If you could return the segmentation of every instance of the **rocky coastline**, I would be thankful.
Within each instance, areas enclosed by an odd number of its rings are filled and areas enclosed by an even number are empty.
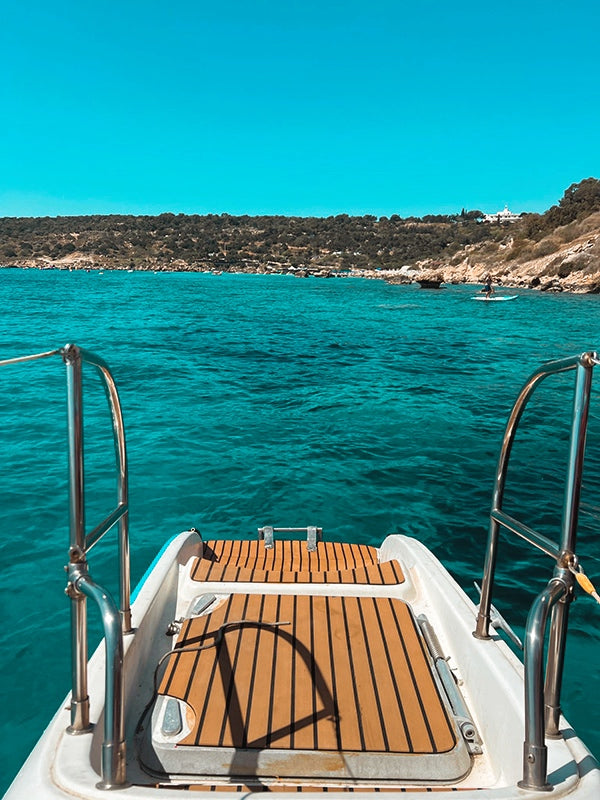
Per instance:
[[[560,247],[550,253],[524,260],[510,257],[511,242],[507,245],[504,253],[500,252],[500,257],[494,257],[486,253],[484,248],[473,247],[467,248],[457,257],[446,263],[422,261],[413,267],[401,267],[399,274],[385,277],[390,283],[404,283],[408,281],[423,279],[442,283],[467,284],[482,284],[489,276],[495,285],[513,288],[526,288],[550,292],[589,293],[600,294],[600,231],[583,236]]]
[[[525,288],[548,292],[600,293],[600,231],[579,238],[550,253],[526,260],[510,257],[510,243],[496,253],[486,252],[485,246],[470,245],[446,261],[427,259],[393,269],[355,267],[340,269],[333,259],[328,263],[292,265],[270,260],[247,259],[233,263],[222,258],[199,262],[176,259],[149,259],[135,266],[127,266],[104,255],[72,253],[65,257],[54,259],[48,256],[13,260],[0,266],[21,268],[100,271],[199,272],[218,274],[226,272],[260,274],[287,274],[302,278],[359,278],[383,280],[392,284],[405,284],[418,283],[425,288],[433,288],[448,284],[482,284],[489,275],[494,285],[513,288]]]
[[[600,293],[600,180],[589,178],[569,187],[558,204],[542,214],[509,214],[490,221],[478,211],[414,218],[339,215],[325,218],[212,215],[105,216],[40,218],[0,218],[0,266],[42,269],[122,271],[284,274],[299,277],[343,278],[354,277],[383,280],[393,284],[417,283],[424,288],[438,288],[445,284],[483,284],[488,278],[495,286],[530,289],[548,292]]]

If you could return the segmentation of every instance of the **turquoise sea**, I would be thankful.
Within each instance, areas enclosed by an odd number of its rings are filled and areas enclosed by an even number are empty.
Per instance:
[[[130,467],[132,567],[134,585],[168,536],[195,525],[207,538],[254,535],[257,525],[321,525],[327,538],[379,544],[385,535],[399,531],[419,538],[432,549],[474,598],[473,580],[480,580],[496,460],[507,416],[523,382],[541,362],[600,347],[600,296],[553,295],[524,291],[511,303],[472,303],[473,287],[451,286],[435,292],[358,279],[300,279],[278,276],[103,272],[0,269],[0,359],[49,350],[71,341],[98,353],[111,365],[120,388],[128,439]],[[0,789],[4,790],[69,689],[69,607],[63,592],[68,547],[65,438],[66,416],[64,365],[56,358],[0,369],[0,584],[3,624],[0,634]],[[506,508],[548,535],[557,538],[572,389],[571,376],[545,381],[525,417],[528,429],[516,447]],[[566,716],[595,753],[600,756],[600,606],[581,595],[572,606],[563,700]],[[103,394],[95,377],[86,375],[87,526],[93,527],[107,511],[113,495],[112,448]],[[495,603],[521,634],[530,600],[551,576],[551,560],[503,538]],[[599,492],[600,374],[595,382],[579,540],[580,559],[588,576],[600,586]],[[90,554],[92,576],[111,587],[111,535]],[[91,607],[92,647],[98,640],[98,621]]]

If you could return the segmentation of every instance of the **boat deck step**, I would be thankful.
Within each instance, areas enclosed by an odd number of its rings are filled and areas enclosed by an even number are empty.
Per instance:
[[[236,594],[228,595],[210,614],[185,620],[162,679],[152,718],[152,739],[144,751],[144,763],[157,774],[304,777],[422,780],[458,780],[470,770],[470,758],[433,671],[426,646],[409,606],[401,600],[387,597],[355,597],[320,595]],[[181,725],[172,725],[172,713],[179,708]]]
[[[267,548],[262,540],[215,540],[204,543],[203,553],[191,571],[192,580],[212,582],[216,581],[298,583],[347,583],[381,585],[402,583],[405,579],[398,561],[379,562],[377,549],[366,545],[318,541],[316,551],[308,551],[305,541],[275,540],[273,548]]]

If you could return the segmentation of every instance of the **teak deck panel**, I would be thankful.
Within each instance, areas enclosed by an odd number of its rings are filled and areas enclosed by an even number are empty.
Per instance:
[[[263,541],[256,540],[250,541],[215,540],[204,543],[203,555],[197,561],[191,572],[192,579],[198,581],[270,582],[285,583],[349,583],[378,585],[403,583],[404,579],[400,565],[395,561],[378,562],[376,548],[364,545],[318,541],[316,552],[308,552],[305,541],[275,540],[273,548],[266,548]]]
[[[195,723],[190,733],[177,746],[334,751],[404,754],[432,754],[449,752],[457,741],[436,684],[421,636],[408,606],[403,601],[391,598],[290,595],[232,594],[210,614],[185,620],[174,649],[200,647],[205,649],[171,655],[158,692],[184,700],[194,711]]]

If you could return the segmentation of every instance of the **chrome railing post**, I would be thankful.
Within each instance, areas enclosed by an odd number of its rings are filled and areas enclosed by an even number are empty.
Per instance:
[[[499,532],[499,525],[495,519],[491,518],[490,523],[482,583],[480,600],[476,622],[476,627],[473,636],[479,639],[490,639],[489,631],[491,608],[491,600],[496,566]]]
[[[113,427],[113,438],[118,475],[118,484],[117,488],[118,508],[122,512],[119,521],[118,547],[119,557],[119,598],[123,633],[131,633],[130,584],[130,559],[128,517],[128,471],[123,418],[119,396],[114,379],[106,363],[95,354],[83,351],[84,360],[94,366],[100,373],[111,411]]]
[[[82,363],[79,348],[74,345],[67,345],[62,353],[67,370],[67,405],[69,449],[69,497],[70,519],[70,546],[85,550],[84,481],[83,436]]]
[[[70,583],[66,591],[71,600],[71,646],[72,686],[70,708],[71,723],[67,729],[67,733],[76,734],[89,732],[92,728],[89,715],[89,701],[87,681],[87,613],[86,598],[72,590]]]
[[[105,687],[104,732],[101,760],[101,782],[97,785],[101,790],[124,786],[126,782],[126,746],[124,732],[123,675],[123,634],[121,628],[121,615],[111,596],[83,572],[79,577],[74,576],[74,585],[76,590],[93,599],[97,604],[101,614],[105,641]]]
[[[86,568],[85,545],[84,475],[83,442],[82,364],[79,349],[74,345],[69,345],[63,349],[63,357],[67,372],[67,407],[69,454],[69,516],[70,540],[68,572],[70,580],[73,569]],[[85,596],[75,590],[71,579],[66,591],[71,600],[71,666],[72,676],[71,721],[68,731],[75,734],[90,731],[89,710],[89,701],[87,681],[87,612]]]
[[[592,376],[592,371],[595,361],[595,354],[584,353],[577,367],[569,453],[563,512],[562,531],[562,550],[571,553],[575,552],[581,485],[583,470]]]
[[[561,711],[560,698],[561,694],[569,610],[573,595],[574,578],[567,568],[575,553],[581,488],[582,481],[593,367],[595,363],[595,354],[584,353],[576,367],[576,373],[567,474],[565,487],[561,533],[561,545],[562,551],[556,574],[565,584],[568,590],[560,602],[553,608],[551,630],[548,651],[545,687],[544,691],[545,701],[546,734],[551,737],[560,737],[559,726]]]
[[[545,728],[546,736],[553,738],[560,738],[560,721],[561,711],[560,698],[561,694],[569,610],[572,597],[573,576],[567,571],[563,571],[563,580],[568,587],[568,591],[552,609],[552,616],[547,654],[547,662],[544,692],[545,704],[544,708]]]
[[[547,781],[547,748],[545,744],[543,679],[544,672],[543,663],[544,640],[549,611],[568,591],[568,587],[559,579],[553,578],[547,586],[534,602],[528,615],[524,651],[525,687],[525,737],[523,749],[523,779],[517,783],[522,788],[540,791],[550,791],[552,787]]]
[[[120,603],[121,625],[123,633],[132,633],[130,598],[130,573],[129,566],[130,558],[128,524],[128,515],[124,515],[119,522],[119,559],[121,564],[120,579]]]

